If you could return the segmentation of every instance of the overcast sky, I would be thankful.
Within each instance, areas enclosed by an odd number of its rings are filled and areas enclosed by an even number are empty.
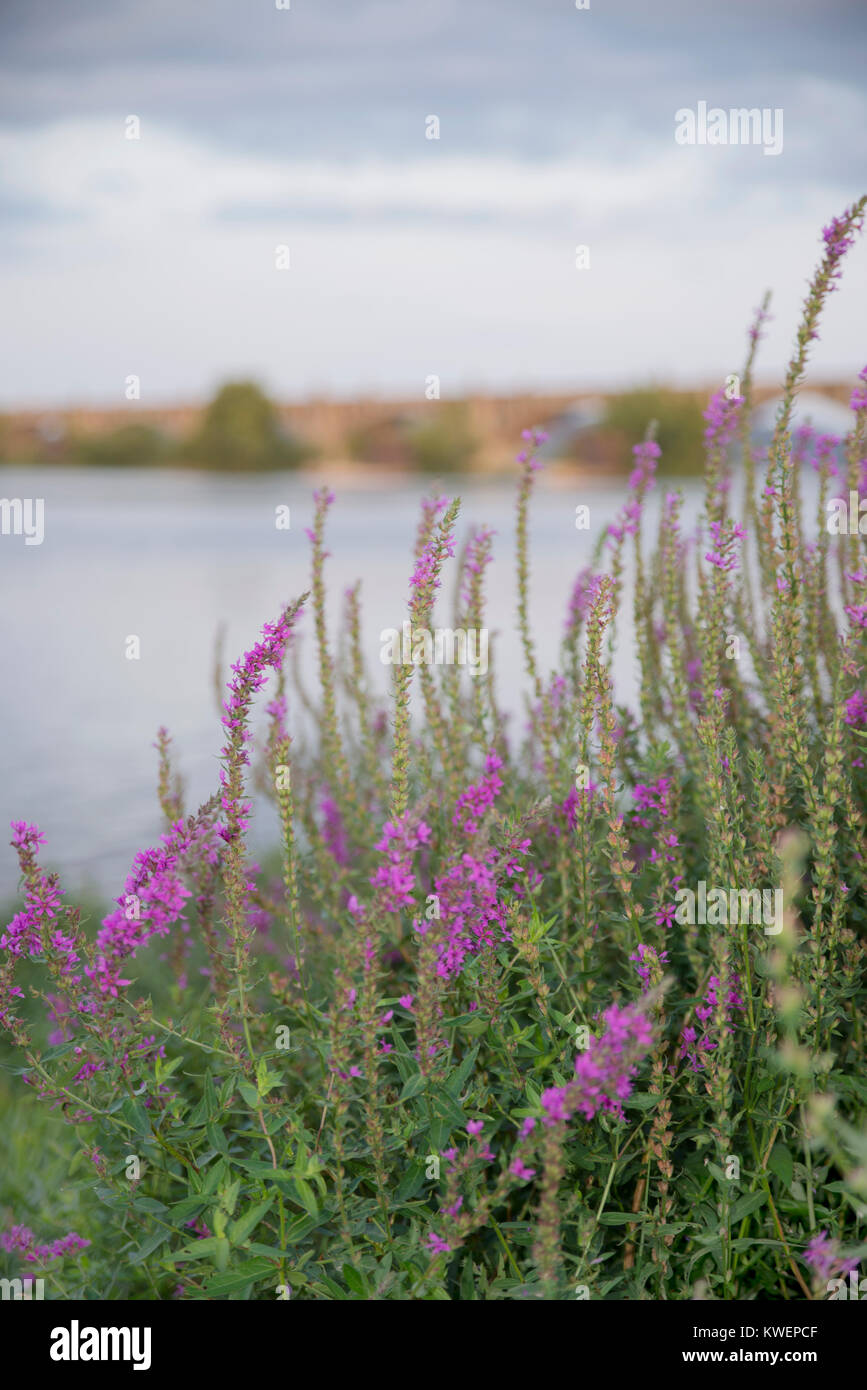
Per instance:
[[[125,377],[140,376],[143,405],[197,399],[226,377],[251,375],[286,399],[315,393],[423,395],[426,377],[439,375],[443,398],[466,390],[575,389],[659,380],[705,383],[739,367],[750,313],[767,287],[774,292],[774,316],[761,361],[768,374],[785,362],[806,280],[818,257],[821,226],[867,188],[865,64],[867,9],[861,0],[641,0],[590,0],[589,11],[565,0],[295,0],[287,11],[265,0],[5,0],[0,7],[0,290],[6,342],[0,404],[123,403]],[[867,246],[853,252],[814,353],[817,374],[854,376],[867,359]],[[707,106],[783,109],[783,149],[776,157],[755,146],[678,145],[675,111]],[[576,269],[576,245],[589,246],[590,268]],[[425,138],[429,116],[439,118],[439,140]],[[140,121],[140,139],[126,139],[130,115]],[[289,247],[289,269],[275,266],[280,246]]]

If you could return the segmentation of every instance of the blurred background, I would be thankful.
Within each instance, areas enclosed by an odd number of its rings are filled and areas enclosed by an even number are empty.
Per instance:
[[[491,617],[502,699],[521,728],[520,663],[514,625],[512,506],[520,430],[540,423],[551,433],[533,517],[534,587],[531,612],[543,661],[554,662],[572,580],[621,504],[631,447],[657,419],[663,469],[685,488],[688,516],[698,515],[704,403],[743,362],[749,321],[766,288],[774,295],[757,368],[758,448],[766,437],[809,274],[819,257],[821,227],[863,191],[865,8],[855,0],[734,0],[725,6],[597,0],[582,10],[568,0],[441,0],[435,5],[396,0],[191,0],[5,0],[0,10],[0,286],[7,342],[0,382],[0,493],[45,501],[44,543],[0,534],[3,666],[0,819],[35,819],[50,837],[45,859],[71,883],[115,895],[134,854],[158,835],[153,734],[168,725],[194,801],[216,785],[219,723],[211,685],[219,626],[231,661],[306,583],[311,488],[326,480],[339,491],[329,539],[333,621],[343,587],[361,577],[371,681],[386,689],[378,633],[401,622],[418,499],[433,486],[464,497],[464,519],[497,527]],[[866,360],[867,248],[857,244],[823,321],[800,414],[825,432],[844,431],[852,382]],[[699,106],[782,111],[782,146],[677,144],[675,112]],[[12,851],[0,852],[0,901],[16,891]],[[617,651],[618,698],[629,699],[629,642]],[[575,505],[591,505],[591,530],[575,530]],[[141,637],[141,659],[125,659],[127,636]],[[290,506],[290,530],[275,529],[279,506]]]

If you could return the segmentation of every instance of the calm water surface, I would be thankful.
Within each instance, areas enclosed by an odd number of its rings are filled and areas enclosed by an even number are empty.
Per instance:
[[[221,733],[213,689],[215,635],[224,622],[226,660],[233,660],[255,641],[264,620],[274,618],[308,583],[311,483],[294,475],[227,478],[177,472],[2,468],[0,494],[45,499],[44,543],[27,547],[22,536],[0,536],[3,671],[0,696],[3,741],[0,821],[35,820],[49,838],[43,861],[62,872],[65,885],[117,895],[135,852],[154,843],[161,829],[155,790],[154,732],[163,723],[171,732],[191,808],[217,787]],[[365,643],[373,685],[386,689],[388,669],[379,662],[381,629],[401,626],[412,546],[424,484],[392,484],[384,491],[341,489],[329,518],[327,575],[334,623],[344,588],[361,577]],[[572,580],[589,558],[596,537],[624,502],[624,485],[582,481],[567,489],[546,487],[543,474],[531,509],[532,580],[531,619],[543,670],[554,664]],[[501,704],[519,716],[523,706],[520,651],[514,623],[514,489],[509,485],[462,480],[447,487],[463,497],[461,527],[480,522],[496,527],[494,562],[487,570],[488,620]],[[614,665],[618,700],[632,700],[635,670],[626,629]],[[12,850],[0,847],[0,902],[15,892],[18,871]],[[262,807],[254,824],[254,843],[268,843],[277,831]],[[309,689],[314,689],[311,638],[304,635],[301,652]],[[591,530],[575,530],[575,506],[591,505]],[[125,641],[133,633],[141,639],[141,660],[126,660]],[[291,530],[275,529],[275,507],[291,507]],[[698,489],[687,483],[686,519],[699,512]],[[450,577],[437,621],[450,625]],[[632,610],[627,575],[626,612]]]

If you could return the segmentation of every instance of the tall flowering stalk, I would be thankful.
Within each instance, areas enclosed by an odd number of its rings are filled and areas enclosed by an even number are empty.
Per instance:
[[[617,723],[612,706],[610,678],[601,658],[602,637],[613,616],[613,597],[611,580],[605,575],[598,582],[588,625],[586,684],[593,697],[600,743],[598,758],[601,775],[601,795],[608,824],[606,851],[609,857],[612,875],[637,942],[641,936],[640,915],[632,890],[633,861],[629,857],[629,846],[624,830],[624,818],[616,805],[617,763],[616,737]]]
[[[622,1103],[631,1093],[639,1062],[653,1047],[653,1027],[646,1013],[636,1006],[619,1007],[613,1004],[603,1015],[604,1029],[574,1061],[574,1079],[561,1086],[548,1088],[540,1097],[543,1114],[542,1173],[534,1252],[544,1296],[553,1297],[557,1292],[560,1258],[560,1214],[558,1194],[565,1166],[563,1155],[567,1123],[576,1115],[591,1122],[601,1111],[623,1119]]]
[[[536,474],[542,466],[536,450],[549,438],[544,430],[536,428],[522,431],[522,436],[528,447],[524,447],[517,456],[517,462],[523,466],[518,490],[516,524],[517,602],[518,624],[524,655],[526,673],[531,681],[536,699],[541,699],[542,691],[536,664],[534,644],[530,630],[529,611],[529,579],[528,512]]]
[[[233,953],[239,1012],[251,1061],[253,1056],[246,999],[250,944],[253,934],[248,924],[246,911],[248,888],[244,832],[249,824],[250,804],[245,798],[245,769],[250,763],[248,748],[252,741],[249,720],[253,697],[262,689],[270,672],[280,670],[295,622],[307,595],[288,607],[277,622],[264,624],[262,639],[233,666],[222,718],[227,738],[222,751],[221,786],[221,804],[225,822],[219,832],[225,843],[224,881],[226,902],[226,929]]]
[[[780,745],[777,752],[782,763],[788,757],[782,742],[788,732],[790,753],[797,769],[801,791],[815,813],[816,805],[808,750],[802,731],[805,725],[802,697],[803,675],[797,605],[801,585],[790,426],[795,397],[806,367],[809,345],[818,335],[818,321],[825,301],[842,275],[842,260],[862,228],[867,197],[863,197],[823,229],[824,255],[811,283],[797,337],[797,346],[788,368],[770,453],[774,493],[767,497],[762,520],[768,532],[772,534],[772,519],[777,522],[775,565],[777,576],[771,611],[771,634],[773,639],[776,701],[780,719]],[[771,504],[775,498],[776,506],[772,515]]]
[[[450,503],[438,524],[432,525],[430,537],[423,544],[417,558],[410,582],[409,620],[412,627],[425,627],[430,617],[436,592],[441,583],[440,574],[446,558],[454,555],[454,529],[460,506],[459,498]],[[394,725],[390,817],[394,821],[399,820],[406,811],[409,793],[410,723],[409,706],[413,664],[400,661],[394,666]]]

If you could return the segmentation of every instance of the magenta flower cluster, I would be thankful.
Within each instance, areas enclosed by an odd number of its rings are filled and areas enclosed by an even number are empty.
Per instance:
[[[719,521],[712,521],[709,528],[715,548],[705,554],[705,559],[722,571],[727,572],[737,568],[738,560],[734,550],[734,541],[745,538],[746,532],[743,526],[738,523],[732,524],[725,524]]]
[[[250,804],[242,800],[236,777],[232,775],[231,768],[250,763],[247,748],[253,737],[246,725],[253,696],[264,686],[270,671],[281,668],[291,634],[291,619],[285,612],[276,623],[265,622],[263,629],[263,639],[231,667],[233,677],[229,685],[228,699],[223,704],[222,724],[229,735],[222,756],[226,765],[221,768],[220,779],[222,788],[221,805],[228,822],[218,833],[228,842],[234,840],[249,824]]]
[[[451,824],[471,834],[478,830],[483,816],[490,809],[503,786],[498,770],[503,766],[502,760],[495,751],[491,750],[487,756],[484,768],[484,776],[480,782],[471,786],[459,796]]]
[[[32,1231],[24,1225],[12,1226],[10,1232],[0,1235],[0,1244],[7,1252],[20,1254],[25,1262],[43,1264],[74,1254],[90,1246],[91,1242],[74,1232],[47,1244],[38,1244]]]
[[[653,973],[661,974],[662,966],[668,963],[669,958],[666,950],[658,951],[653,947],[639,942],[635,953],[630,954],[629,960],[635,964],[636,971],[645,989],[649,987]]]
[[[668,776],[664,775],[649,783],[637,783],[633,790],[633,798],[639,810],[633,814],[632,821],[634,825],[649,828],[655,824],[655,817],[664,820],[668,818],[670,811],[670,791],[673,780]]]
[[[407,813],[396,822],[388,821],[384,824],[382,836],[374,847],[387,861],[378,867],[370,881],[381,895],[380,900],[385,910],[397,912],[416,905],[413,896],[415,881],[411,856],[418,849],[429,844],[432,832],[425,822]]]
[[[717,975],[711,975],[701,1006],[696,1007],[696,1017],[702,1025],[702,1032],[691,1026],[684,1028],[681,1033],[679,1059],[687,1061],[694,1072],[703,1071],[707,1054],[717,1048],[719,1042],[713,1037],[715,1016],[718,1005],[718,992],[721,984]],[[739,977],[734,975],[725,1002],[726,1027],[728,1032],[734,1032],[732,1021],[738,1011],[744,1011],[745,1004],[739,992]]]
[[[723,388],[712,395],[707,408],[702,414],[708,425],[704,432],[704,438],[707,449],[722,451],[726,449],[736,431],[740,408],[744,402],[744,398],[740,396],[729,396]]]
[[[39,847],[45,844],[45,838],[36,825],[28,825],[22,821],[12,823],[13,837],[11,843],[18,852],[25,872],[25,900],[23,909],[14,917],[0,936],[0,947],[8,950],[11,956],[31,958],[44,954],[48,944],[63,955],[61,970],[64,975],[71,975],[79,958],[70,939],[55,926],[62,894],[55,876],[46,874],[34,864],[32,872],[26,873],[26,865],[34,860]]]
[[[469,576],[482,574],[484,566],[492,562],[493,558],[489,550],[489,544],[496,532],[491,528],[480,527],[474,530],[467,544],[464,560],[463,571],[463,584],[461,592],[461,602],[466,607],[471,601]]]
[[[850,402],[850,408],[855,412],[867,410],[867,366],[865,366],[859,374],[858,380],[860,384],[856,386],[853,390]]]
[[[627,501],[616,521],[608,526],[608,536],[615,542],[621,542],[625,535],[636,535],[641,515],[644,495],[654,476],[661,450],[654,440],[646,440],[633,447],[634,467],[629,479],[629,488],[635,495]],[[597,585],[601,576],[596,576]]]
[[[535,457],[535,451],[548,440],[549,436],[547,432],[537,427],[529,429],[524,429],[521,433],[523,439],[530,445],[530,449],[522,449],[516,456],[516,461],[523,464],[528,464],[531,471],[538,471],[543,466],[542,461]]]
[[[473,847],[453,853],[434,883],[444,935],[439,947],[437,971],[442,978],[454,978],[460,973],[468,957],[509,938],[507,926],[507,904],[501,893],[501,885],[507,881],[516,897],[523,894],[527,868],[522,862],[531,842],[512,837],[503,849],[491,847],[481,851]],[[482,817],[492,806],[503,785],[498,773],[503,763],[492,750],[486,758],[484,776],[458,797],[452,822],[471,840],[481,826]],[[418,933],[424,935],[430,927],[427,921],[415,923]]]
[[[131,982],[120,974],[124,964],[155,936],[166,936],[180,917],[192,892],[183,882],[183,870],[191,860],[216,865],[219,853],[216,837],[221,830],[206,820],[189,826],[178,820],[161,838],[164,845],[137,854],[116,909],[103,920],[96,941],[98,953],[93,968],[86,967],[85,972],[94,982],[100,995],[117,997],[119,990]]]
[[[805,1249],[803,1258],[819,1281],[825,1281],[844,1275],[858,1268],[858,1258],[846,1258],[842,1256],[839,1243],[836,1239],[829,1238],[827,1230],[823,1229],[812,1238]]]
[[[613,1004],[603,1015],[605,1030],[598,1038],[592,1038],[589,1047],[577,1055],[574,1066],[575,1079],[563,1086],[550,1088],[541,1095],[541,1104],[545,1113],[544,1122],[549,1125],[570,1119],[577,1112],[590,1121],[601,1111],[623,1119],[622,1103],[631,1093],[638,1063],[653,1046],[653,1028],[646,1014],[634,1004],[624,1008]]]

